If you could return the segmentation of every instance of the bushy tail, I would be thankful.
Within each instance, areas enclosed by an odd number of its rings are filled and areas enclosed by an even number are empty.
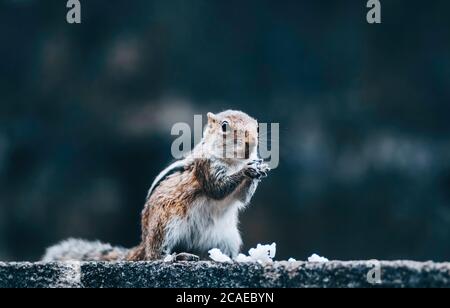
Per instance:
[[[102,243],[98,241],[91,242],[78,239],[68,239],[56,245],[52,246],[47,249],[42,261],[46,262],[59,261],[115,261],[124,260],[130,250],[120,247],[113,247],[108,244]]]

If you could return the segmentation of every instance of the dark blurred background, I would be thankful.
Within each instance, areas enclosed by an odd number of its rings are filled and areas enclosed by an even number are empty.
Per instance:
[[[450,259],[450,34],[450,1],[382,1],[382,25],[369,25],[366,21],[366,1],[164,0],[82,1],[82,25],[66,24],[66,1],[0,0],[0,260],[37,260],[47,246],[68,237],[95,239],[131,247],[139,242],[140,216],[147,190],[155,176],[170,161],[171,127],[177,121],[192,122],[193,115],[232,108],[241,109],[263,122],[280,122],[280,165],[261,185],[250,207],[241,216],[241,226],[246,250],[258,243],[277,243],[277,259],[292,257],[302,260],[315,252],[332,259],[393,259],[400,258],[441,261]]]

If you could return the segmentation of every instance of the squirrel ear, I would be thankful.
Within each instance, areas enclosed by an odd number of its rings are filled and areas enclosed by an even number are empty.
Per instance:
[[[213,123],[216,122],[217,118],[216,115],[210,112],[207,113],[208,121],[209,123]]]

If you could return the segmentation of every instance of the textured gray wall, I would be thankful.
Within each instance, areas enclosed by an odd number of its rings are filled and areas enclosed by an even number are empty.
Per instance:
[[[183,288],[197,287],[208,288],[254,288],[313,287],[317,288],[332,287],[342,288],[369,287],[450,287],[450,263],[422,263],[407,261],[381,262],[381,284],[373,285],[367,282],[367,274],[373,267],[371,263],[366,261],[357,261],[347,262],[333,261],[325,264],[298,262],[276,262],[271,265],[264,266],[257,264],[225,264],[209,262],[177,263],[146,262],[132,263],[121,262],[117,263],[40,263],[35,264],[27,263],[0,263],[0,287],[51,287],[132,288],[160,287]]]

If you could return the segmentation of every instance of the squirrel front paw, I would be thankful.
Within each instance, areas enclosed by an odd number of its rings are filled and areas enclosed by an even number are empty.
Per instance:
[[[268,164],[264,163],[262,159],[258,159],[252,161],[247,164],[245,171],[244,171],[247,176],[253,179],[259,179],[267,177],[267,175],[270,170]]]

